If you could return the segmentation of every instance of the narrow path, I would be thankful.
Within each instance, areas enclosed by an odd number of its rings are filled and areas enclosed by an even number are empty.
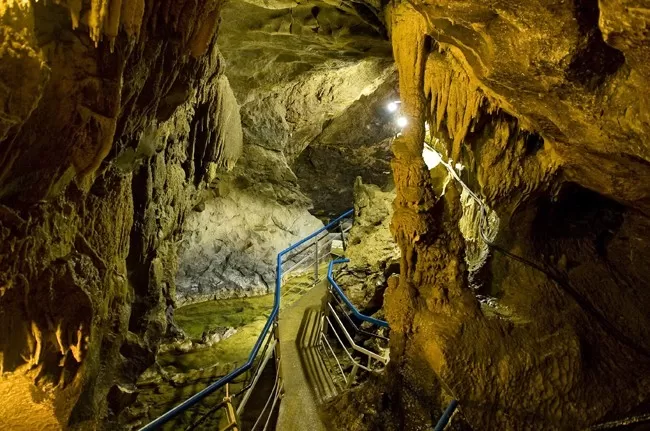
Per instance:
[[[314,329],[317,322],[318,311],[326,291],[325,282],[320,282],[291,306],[280,312],[279,329],[281,364],[281,370],[284,387],[284,396],[281,402],[276,430],[281,431],[326,431],[327,429],[320,416],[318,410],[316,394],[312,390],[313,386],[310,380],[314,374],[314,366],[306,363],[305,354],[313,343]],[[318,373],[320,379],[325,378],[324,374]],[[309,374],[305,368],[311,367]],[[311,358],[306,361],[312,363]]]

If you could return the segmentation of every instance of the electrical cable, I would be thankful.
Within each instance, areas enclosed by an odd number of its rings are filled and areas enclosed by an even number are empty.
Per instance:
[[[455,171],[451,164],[441,160],[440,163],[447,169],[450,174],[479,206],[480,210],[479,233],[482,239],[489,248],[497,251],[504,255],[520,262],[541,272],[556,283],[559,286],[577,303],[597,320],[603,327],[608,332],[616,338],[638,353],[644,356],[650,357],[650,351],[644,347],[640,346],[610,323],[605,316],[590,303],[586,300],[574,289],[566,278],[555,274],[550,270],[523,257],[512,253],[490,240],[485,232],[485,227],[487,227],[488,209],[484,202],[465,184]]]

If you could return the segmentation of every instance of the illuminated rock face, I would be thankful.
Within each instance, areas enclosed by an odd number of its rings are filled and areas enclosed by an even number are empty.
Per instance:
[[[294,12],[288,4],[262,5],[240,2],[239,7],[260,9],[257,18],[250,14],[249,26],[271,22],[267,32],[238,26],[231,15],[228,22],[237,30],[223,32],[232,68],[234,93],[224,73],[225,62],[215,43],[223,2],[85,0],[50,2],[11,1],[0,4],[0,371],[6,379],[0,381],[0,393],[11,393],[12,387],[30,388],[34,397],[5,397],[0,423],[5,428],[20,428],[31,415],[35,423],[87,429],[104,420],[110,429],[113,418],[132,398],[133,381],[154,361],[157,345],[167,330],[168,311],[176,299],[176,280],[186,273],[180,247],[197,231],[204,215],[211,224],[223,217],[247,211],[266,218],[264,223],[233,223],[233,229],[246,230],[231,249],[245,252],[249,239],[259,239],[264,265],[260,287],[267,283],[272,252],[321,225],[308,211],[310,201],[300,191],[290,163],[320,133],[324,125],[394,77],[389,44],[376,16],[364,5],[339,5],[347,12],[322,4],[305,5]],[[266,68],[243,53],[260,48],[271,33],[284,33],[297,37],[266,51],[272,54]],[[261,196],[269,206],[250,207],[246,195]],[[269,238],[255,231],[277,225],[280,235]],[[251,86],[245,73],[271,71],[269,77],[248,76],[260,85]],[[302,14],[302,25],[272,28],[274,23],[289,23]],[[242,131],[237,97],[246,106]],[[278,118],[266,108],[285,110]],[[279,65],[296,66],[293,75]],[[297,55],[295,40],[305,44]],[[279,130],[263,128],[269,124],[279,124]],[[312,52],[305,63],[297,58]],[[313,50],[327,39],[330,45]],[[230,229],[219,235],[232,238]]]
[[[325,171],[311,168],[331,159],[338,169],[385,168],[386,142],[371,156],[372,142],[393,133],[378,125],[367,137],[355,129],[367,121],[362,108],[391,93],[390,45],[381,37],[388,28],[399,75],[401,107],[409,123],[392,145],[396,196],[390,228],[401,250],[400,278],[390,278],[384,309],[392,328],[391,366],[385,391],[390,407],[339,428],[408,429],[425,428],[452,396],[461,401],[459,421],[476,429],[575,429],[647,408],[650,390],[649,239],[650,118],[645,7],[636,1],[518,1],[485,3],[460,1],[393,3],[383,10],[380,2],[341,2],[338,9],[323,3],[231,2],[226,10],[220,1],[71,0],[55,2],[11,0],[0,3],[0,373],[0,428],[42,427],[91,428],[103,420],[107,427],[131,397],[132,383],[154,361],[157,345],[167,329],[166,311],[174,303],[184,222],[191,218],[186,235],[196,232],[204,219],[215,224],[213,207],[229,202],[228,214],[245,209],[245,194],[254,191],[289,213],[307,230],[315,220],[307,216],[308,200],[298,186],[318,182]],[[497,298],[487,308],[468,286],[458,189],[449,185],[444,196],[422,160],[425,120],[441,143],[436,150],[465,166],[464,178],[502,219],[496,241],[506,250],[527,259],[528,265],[495,251],[478,275],[480,293]],[[335,196],[304,189],[323,208],[331,208]],[[215,34],[223,11],[222,36],[224,56],[219,54]],[[224,74],[225,57],[230,65],[229,80]],[[363,140],[362,152],[350,145]]]
[[[22,396],[3,396],[0,428],[29,429],[40,424],[64,428],[92,428],[99,418],[110,418],[121,407],[120,395],[153,360],[159,339],[166,332],[165,310],[173,300],[177,260],[176,250],[183,219],[199,199],[199,193],[218,172],[232,167],[242,151],[242,135],[235,104],[214,39],[219,2],[133,2],[91,1],[45,2],[9,1],[0,5],[0,372],[0,393],[22,392]]]
[[[244,136],[244,166],[239,166],[250,184],[261,183],[261,189],[278,189],[280,183],[286,191],[277,200],[288,206],[293,201],[312,201],[315,212],[322,216],[333,216],[351,208],[354,179],[360,174],[366,181],[386,183],[390,175],[388,142],[379,143],[397,132],[385,111],[384,104],[396,97],[396,76],[389,43],[383,26],[374,14],[379,14],[379,8],[354,2],[342,2],[336,6],[318,1],[303,2],[299,5],[278,1],[263,2],[235,0],[224,6],[219,42],[228,66],[226,71],[241,107]],[[263,160],[273,160],[271,166]]]
[[[577,429],[646,409],[650,400],[650,270],[640,262],[650,259],[649,223],[650,162],[647,64],[638,61],[649,45],[641,31],[646,22],[617,2],[598,2],[520,1],[485,5],[474,2],[415,2],[390,7],[387,14],[399,76],[402,104],[410,123],[393,145],[393,166],[397,195],[391,228],[402,251],[401,277],[388,286],[385,311],[392,328],[391,365],[388,394],[393,415],[379,415],[379,421],[403,430],[425,427],[453,397],[461,401],[460,421],[475,429]],[[425,120],[443,143],[438,151],[467,167],[463,177],[502,218],[497,242],[505,250],[527,259],[527,264],[494,250],[480,277],[480,293],[497,298],[490,306],[479,303],[468,283],[464,258],[464,242],[457,224],[461,213],[457,187],[448,187],[444,197],[433,183],[421,157]]]
[[[352,206],[352,189],[356,175],[385,184],[390,183],[389,144],[387,138],[397,132],[385,109],[385,102],[396,97],[396,76],[389,43],[382,28],[375,28],[369,20],[343,4],[339,8],[318,2],[304,3],[299,6],[277,2],[259,3],[236,0],[224,5],[219,33],[219,46],[227,65],[226,72],[241,108],[243,135],[243,155],[231,172],[219,174],[214,191],[204,205],[188,215],[180,256],[176,295],[178,304],[209,299],[269,293],[275,283],[276,254],[323,225],[309,212],[325,217],[338,215]]]

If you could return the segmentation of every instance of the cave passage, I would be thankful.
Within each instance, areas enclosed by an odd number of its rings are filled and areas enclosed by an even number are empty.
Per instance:
[[[399,431],[404,430],[644,430],[650,425],[650,113],[648,5],[640,0],[514,0],[507,2],[317,0],[295,3],[278,0],[90,0],[46,1],[0,0],[0,430],[167,430],[186,429]]]

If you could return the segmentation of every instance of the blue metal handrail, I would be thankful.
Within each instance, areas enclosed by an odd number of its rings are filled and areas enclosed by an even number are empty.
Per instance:
[[[457,407],[458,403],[457,399],[453,399],[450,403],[437,423],[433,431],[443,431]]]
[[[354,209],[350,209],[320,229],[278,253],[277,257],[276,280],[273,309],[245,364],[213,383],[175,407],[166,412],[140,429],[139,431],[148,431],[155,430],[169,421],[198,403],[208,396],[224,386],[251,368],[258,354],[264,339],[278,316],[280,305],[282,278],[282,257],[286,254],[325,231],[329,229],[338,223],[343,219],[353,214]]]
[[[354,316],[361,320],[368,322],[381,327],[389,328],[388,322],[371,317],[360,313],[343,292],[334,279],[332,273],[334,264],[346,263],[349,262],[349,259],[337,259],[330,262],[328,269],[327,277],[330,284],[336,293],[339,298],[345,303],[352,312]]]

